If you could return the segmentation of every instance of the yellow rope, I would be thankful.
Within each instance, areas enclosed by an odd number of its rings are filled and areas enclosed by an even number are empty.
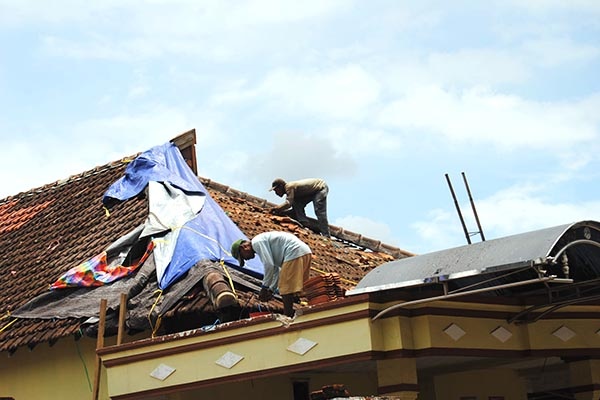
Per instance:
[[[216,240],[203,234],[202,233],[195,230],[186,226],[180,226],[178,227],[174,227],[171,229],[187,229],[207,239],[214,241],[220,247],[223,252],[230,256],[232,255],[229,251],[222,247],[220,243]],[[342,281],[356,286],[359,283],[340,277],[341,282]],[[328,272],[320,270],[314,267],[311,267],[311,269],[324,275],[328,273]],[[221,260],[222,265],[224,266],[223,260]],[[229,275],[226,269],[224,268],[225,272],[226,270],[227,275]],[[233,290],[233,283],[232,285],[231,284]]]
[[[151,328],[152,328],[152,333],[151,337],[154,338],[160,326],[161,320],[161,319],[160,315],[157,319],[157,321],[156,325],[153,325],[151,318],[152,313],[162,295],[162,290],[158,288],[153,294],[159,293],[159,295],[154,303],[151,308],[147,317]]]
[[[155,327],[152,331],[152,333],[151,337],[154,338],[155,338],[157,332],[161,324],[162,318],[160,315],[157,319],[157,322]]]
[[[230,252],[223,247],[217,240],[206,235],[191,228],[187,226],[180,226],[178,227],[173,227],[172,230],[177,229],[187,229],[205,238],[214,242],[220,247],[223,252],[230,256],[231,256]],[[213,256],[217,257],[214,253]]]
[[[5,315],[1,317],[0,316],[0,320],[2,320],[10,317],[11,314],[10,311],[7,311]]]
[[[17,318],[14,319],[14,320],[10,322],[0,329],[0,333],[1,333],[15,322],[17,321]]]
[[[103,208],[105,212],[105,216],[106,218],[110,217],[110,212],[106,206],[103,206]]]
[[[321,270],[317,268],[311,266],[311,270],[313,270],[323,275],[328,274],[328,272]],[[353,285],[357,285],[357,282],[356,282],[342,278],[341,276],[340,279],[340,280]]]
[[[233,283],[232,279],[227,269],[223,260],[222,261],[221,259],[220,264],[224,271],[229,281],[231,287],[234,294],[235,295],[237,296]]]

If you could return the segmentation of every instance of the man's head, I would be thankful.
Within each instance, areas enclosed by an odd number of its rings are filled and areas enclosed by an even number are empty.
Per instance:
[[[272,186],[270,190],[270,191],[274,191],[279,197],[282,197],[285,193],[285,187],[286,183],[285,180],[281,179],[282,178],[277,178],[272,182]]]
[[[231,245],[231,253],[234,258],[238,260],[240,267],[244,267],[245,260],[248,260],[254,258],[255,254],[250,241],[244,239],[240,239],[236,241]]]

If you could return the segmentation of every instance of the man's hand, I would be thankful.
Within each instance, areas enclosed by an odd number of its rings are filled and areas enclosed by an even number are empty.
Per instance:
[[[261,288],[260,292],[259,293],[259,300],[264,302],[269,300],[273,297],[273,293],[270,289],[266,288]]]
[[[285,215],[287,211],[283,210],[282,210],[277,207],[272,207],[267,209],[266,208],[266,212],[270,214],[277,215]]]

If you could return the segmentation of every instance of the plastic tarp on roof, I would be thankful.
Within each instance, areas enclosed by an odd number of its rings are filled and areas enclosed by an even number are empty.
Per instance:
[[[110,269],[124,265],[141,257],[148,246],[149,241],[154,242],[154,248],[147,259],[125,276],[102,282],[102,286],[75,284],[63,289],[49,291],[34,298],[14,312],[13,316],[20,318],[57,318],[97,316],[99,299],[109,298],[108,308],[117,308],[120,293],[128,293],[128,326],[138,329],[147,328],[147,317],[151,308],[154,316],[162,315],[192,287],[200,281],[210,268],[221,269],[220,262],[224,261],[234,267],[235,271],[230,270],[230,277],[237,283],[254,290],[259,290],[260,282],[253,276],[262,276],[263,266],[258,259],[249,260],[245,265],[251,268],[241,268],[227,250],[232,242],[245,236],[212,198],[188,166],[175,145],[168,143],[145,152],[128,166],[123,177],[113,184],[106,193],[104,199],[105,203],[127,200],[145,190],[150,204],[148,217],[144,223],[117,240],[106,249],[106,268]],[[160,305],[152,308],[157,288],[169,289],[162,294],[163,299]],[[158,263],[168,262],[162,274],[162,280],[158,281]]]
[[[204,195],[206,191],[196,177],[183,158],[177,146],[170,142],[168,142],[162,145],[154,147],[142,153],[127,166],[124,176],[111,185],[104,195],[103,201],[106,205],[112,199],[123,201],[135,196],[144,190],[150,181],[163,182],[168,182],[174,186],[179,188],[187,193],[196,193]]]
[[[127,310],[127,327],[131,329],[140,330],[151,328],[150,322],[155,323],[158,317],[163,315],[170,310],[173,306],[178,301],[211,270],[221,270],[219,263],[204,260],[193,266],[186,274],[185,278],[174,283],[161,296],[161,301],[156,303],[158,285],[156,280],[154,255],[150,254],[145,263],[133,274],[106,285],[92,288],[88,287],[72,287],[65,289],[48,291],[34,298],[12,313],[12,317],[23,318],[57,319],[66,318],[93,318],[99,316],[99,306],[101,299],[106,299],[108,310],[115,310],[119,309],[120,295],[126,292],[128,301]],[[260,289],[260,281],[236,270],[229,270],[232,280],[240,285],[256,291]],[[107,330],[109,325],[117,327],[116,313],[111,313],[111,322],[107,321]]]
[[[103,199],[106,205],[115,200],[123,201],[136,196],[148,187],[148,194],[150,205],[150,214],[145,225],[143,236],[151,234],[158,238],[155,242],[155,255],[160,289],[165,289],[200,260],[223,261],[233,266],[237,266],[240,271],[262,276],[264,270],[259,258],[250,259],[242,269],[228,251],[229,247],[236,239],[247,238],[211,197],[207,191],[184,160],[178,148],[171,142],[151,149],[143,153],[127,166],[124,176],[109,187]]]
[[[436,282],[451,282],[459,286],[481,282],[493,275],[500,276],[509,272],[525,268],[537,262],[543,263],[566,246],[579,240],[581,244],[568,249],[571,278],[583,280],[600,276],[600,223],[593,221],[582,221],[481,242],[445,250],[402,259],[386,263],[369,272],[354,289],[347,291],[348,295],[392,289],[423,285]],[[509,279],[518,280],[520,275],[515,274]]]

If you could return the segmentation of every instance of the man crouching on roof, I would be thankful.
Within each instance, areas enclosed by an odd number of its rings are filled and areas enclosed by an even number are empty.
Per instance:
[[[273,231],[259,234],[250,240],[239,239],[231,245],[231,255],[238,260],[242,267],[245,261],[254,258],[257,253],[264,266],[264,275],[261,289],[259,296],[259,301],[266,301],[272,298],[273,294],[278,292],[282,297],[284,308],[284,314],[289,317],[293,317],[294,313],[293,306],[294,296],[302,292],[304,283],[309,277],[310,267],[312,259],[312,252],[308,245],[303,242],[291,233]]]

